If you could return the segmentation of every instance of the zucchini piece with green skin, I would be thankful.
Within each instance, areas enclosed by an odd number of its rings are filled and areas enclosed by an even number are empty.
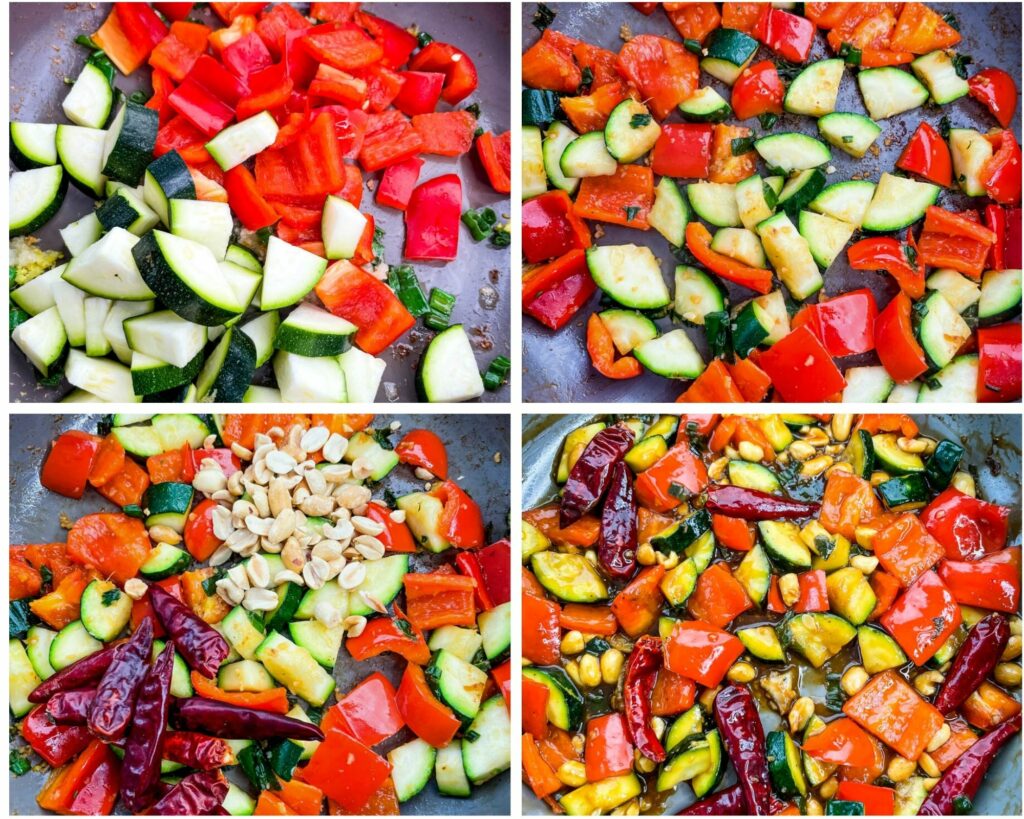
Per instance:
[[[60,360],[66,346],[67,336],[57,306],[43,311],[18,325],[11,334],[12,340],[43,376],[48,376],[50,367]]]
[[[660,265],[650,248],[633,244],[595,246],[587,249],[586,256],[588,268],[596,284],[613,299],[624,306],[640,310],[657,309],[668,305],[672,300],[664,280]]]
[[[880,484],[877,488],[878,493],[887,509],[894,512],[908,511],[924,507],[931,498],[931,493],[926,479],[923,473],[915,473],[892,478]]]
[[[404,579],[409,570],[409,556],[402,554],[393,554],[378,560],[365,562],[366,570],[364,579],[349,597],[348,614],[368,616],[375,610],[366,602],[367,598],[375,599],[386,606],[390,604],[403,589]]]
[[[661,128],[644,104],[630,97],[617,104],[610,114],[604,129],[605,144],[609,154],[622,164],[631,163],[644,156],[653,148],[661,133]]]
[[[735,578],[743,587],[752,601],[759,606],[763,604],[769,589],[772,571],[771,565],[764,550],[760,545],[755,543],[734,571]]]
[[[706,272],[694,267],[680,265],[675,268],[674,280],[675,290],[673,309],[675,313],[689,323],[703,326],[705,317],[708,313],[725,311],[726,307],[725,295],[719,283]]]
[[[400,804],[406,802],[416,795],[425,787],[433,772],[437,753],[435,749],[422,739],[416,738],[389,751],[387,757],[391,767],[396,796]]]
[[[529,666],[522,669],[522,675],[530,680],[545,685],[549,691],[547,710],[547,719],[555,726],[572,733],[578,731],[583,726],[585,705],[583,696],[563,669],[559,666],[544,667],[536,666]]]
[[[1013,318],[1021,312],[1022,283],[1022,270],[1003,269],[986,271],[983,276],[978,307],[978,323],[985,326],[1001,323]]]
[[[232,609],[220,624],[225,637],[233,649],[245,660],[253,660],[257,649],[262,642],[266,635],[262,621],[239,605]]]
[[[462,740],[454,739],[447,746],[437,749],[434,771],[435,779],[439,792],[446,796],[465,798],[471,796],[471,786],[465,771],[462,754],[463,754]]]
[[[831,159],[831,152],[826,144],[812,137],[796,132],[784,132],[760,138],[754,142],[754,148],[769,168],[776,169],[788,174],[794,171],[805,170],[827,164]]]
[[[979,365],[977,354],[959,356],[923,384],[917,398],[918,403],[947,403],[968,404],[977,402],[977,382]]]
[[[972,334],[971,328],[940,292],[934,291],[927,296],[919,312],[915,311],[916,321],[916,335],[930,365],[935,369],[940,369],[953,360],[961,346]]]
[[[640,795],[643,789],[641,781],[633,772],[587,784],[573,790],[561,797],[558,805],[570,816],[589,816],[609,813],[619,806]]]
[[[932,101],[940,105],[948,104],[968,94],[969,88],[967,80],[958,76],[953,59],[947,51],[937,50],[916,58],[909,65],[914,74],[927,88]]]
[[[864,230],[880,232],[890,232],[903,229],[923,218],[928,207],[934,204],[937,199],[940,187],[929,183],[924,183],[883,172],[861,224]]]
[[[88,633],[102,642],[110,642],[122,632],[129,622],[133,600],[114,584],[108,581],[97,579],[89,583],[83,592],[81,600],[81,623]]]
[[[781,419],[774,415],[762,417],[758,421],[759,425],[771,444],[775,452],[781,452],[788,448],[793,442],[794,438],[788,427],[783,423]]]
[[[425,674],[435,694],[456,713],[465,725],[474,719],[480,711],[482,696],[488,677],[481,669],[442,649],[435,655],[425,670]]]
[[[257,692],[270,690],[276,686],[276,682],[266,669],[259,663],[253,660],[244,659],[222,665],[218,672],[217,681],[218,687],[225,691],[234,692]]]
[[[694,777],[690,783],[697,799],[701,799],[717,787],[724,775],[727,761],[725,757],[723,745],[717,728],[708,732],[705,737],[710,754],[710,765],[708,770]]]
[[[491,663],[495,663],[508,653],[511,642],[511,604],[508,601],[478,615],[478,626],[481,637],[484,654]]]
[[[626,464],[637,474],[650,467],[668,451],[668,445],[666,439],[659,436],[646,437],[635,445],[623,458]]]
[[[56,133],[57,125],[52,123],[36,123],[10,122],[10,156],[15,165],[22,170],[56,165],[58,161],[56,146]]]
[[[852,465],[854,475],[868,480],[874,470],[875,460],[873,441],[871,436],[866,430],[858,429],[853,432],[844,452],[844,459]]]
[[[228,327],[207,359],[196,380],[197,400],[214,400],[220,402],[239,402],[251,383],[255,372],[256,351],[252,340],[236,327]]]
[[[576,429],[569,433],[563,442],[556,474],[556,482],[563,485],[567,480],[571,469],[587,444],[602,430],[606,428],[606,423],[596,422]]]
[[[621,309],[609,309],[598,314],[602,322],[611,335],[616,348],[620,355],[629,355],[635,347],[658,336],[658,330],[653,321],[639,312]]]
[[[727,467],[729,482],[734,485],[745,488],[758,490],[769,493],[775,493],[781,490],[781,485],[777,477],[772,471],[760,464],[734,459],[728,462]]]
[[[740,639],[747,651],[755,657],[761,660],[771,662],[784,662],[787,657],[773,626],[760,626],[740,629],[736,632],[736,636]]]
[[[727,84],[732,85],[752,59],[757,50],[757,42],[744,32],[733,29],[719,28],[711,32],[706,45],[706,55],[700,62],[700,69]]]
[[[716,547],[716,542],[712,531],[708,531],[688,547],[684,551],[684,555],[688,558],[692,559],[696,565],[699,572],[703,572],[710,564],[715,555]]]
[[[87,61],[62,103],[62,110],[69,120],[79,126],[91,129],[101,129],[109,118],[113,106],[114,94],[111,82],[101,69],[93,63]]]
[[[345,631],[343,626],[330,627],[314,619],[289,622],[289,631],[292,641],[297,645],[307,650],[310,654],[320,665],[329,670],[333,670],[340,652]]]
[[[346,590],[342,589],[336,579],[327,581],[320,589],[310,589],[306,591],[299,606],[292,615],[295,620],[308,620],[313,618],[316,606],[322,603],[327,605],[341,613],[342,618],[348,613],[349,603],[349,596]]]
[[[679,104],[678,108],[684,119],[695,122],[722,122],[732,117],[733,113],[730,105],[714,88],[707,86],[697,90],[689,97]]]
[[[697,775],[707,772],[711,766],[711,752],[706,739],[700,738],[684,742],[670,753],[659,769],[655,788],[660,792],[672,790],[678,786],[681,782],[691,780]]]
[[[565,172],[561,169],[561,159],[567,148],[579,135],[563,122],[556,121],[551,124],[544,136],[542,146],[542,152],[546,174],[551,185],[571,195],[575,192],[579,184],[579,178]]]
[[[278,586],[276,590],[279,602],[277,608],[265,614],[265,625],[267,633],[276,630],[285,628],[294,617],[306,593],[304,587],[294,583],[288,582]],[[254,652],[254,657],[258,659]]]
[[[554,92],[549,90],[533,89],[523,89],[521,97],[522,103],[522,125],[527,126],[541,126],[545,127],[554,121],[560,109],[559,96]]]
[[[607,599],[608,591],[604,582],[594,567],[583,555],[546,551],[535,554],[530,560],[534,573],[541,585],[557,598],[568,602],[591,603]]]
[[[168,543],[158,543],[140,568],[139,573],[147,579],[157,581],[178,574],[186,570],[191,564],[191,554]]]
[[[812,257],[819,267],[827,271],[846,246],[856,229],[853,225],[826,215],[818,214],[811,211],[801,210],[798,217],[799,232],[807,242]]]
[[[769,260],[783,283],[794,297],[803,300],[822,288],[823,279],[810,250],[808,243],[784,213],[778,213],[758,225],[757,230]]]
[[[59,124],[56,129],[56,146],[61,163],[75,185],[87,194],[95,198],[103,197],[105,190],[106,176],[102,173],[105,132],[87,127]]]
[[[872,446],[877,463],[883,469],[892,475],[903,475],[925,471],[925,463],[918,454],[906,452],[898,446],[899,435],[895,433],[880,433],[872,437]]]
[[[752,300],[741,306],[731,321],[732,347],[737,357],[746,358],[750,352],[759,346],[767,339],[773,323],[772,319],[756,300]]]
[[[511,725],[507,708],[503,697],[499,695],[485,701],[462,739],[462,761],[466,776],[473,785],[480,785],[509,768],[511,764]]]
[[[844,61],[837,58],[817,61],[807,66],[793,80],[787,89],[783,103],[784,110],[788,113],[820,117],[830,114],[834,111],[839,90],[845,69]]]
[[[68,177],[61,165],[54,165],[13,173],[9,179],[9,235],[14,236],[30,234],[36,231],[48,222],[60,209],[67,191]]]
[[[752,300],[761,308],[760,318],[768,320],[769,334],[763,341],[763,344],[771,346],[787,336],[790,331],[790,319],[784,295],[780,289],[757,297]],[[785,448],[790,441],[787,441],[778,451]]]
[[[399,463],[398,455],[391,449],[385,449],[374,436],[364,431],[360,431],[351,436],[343,459],[345,463],[353,464],[358,458],[362,460],[370,470],[369,479],[376,481],[383,480]]]
[[[266,258],[264,265],[260,300],[261,309],[266,310],[278,309],[298,303],[312,290],[322,277],[326,269],[327,261],[302,248],[291,245],[272,235],[268,242]]]
[[[103,155],[103,173],[109,178],[133,186],[140,183],[147,167],[152,161],[159,124],[157,111],[129,100],[122,105],[106,133]]]
[[[685,244],[685,228],[691,218],[690,207],[684,194],[674,180],[663,176],[655,188],[655,202],[648,216],[648,222],[673,246],[680,247]]]
[[[959,272],[948,268],[944,268],[934,271],[926,280],[926,289],[940,291],[958,313],[962,314],[969,308],[979,302],[981,294],[981,288],[978,283],[968,278]]]
[[[199,373],[203,364],[202,352],[198,353],[185,367],[178,367],[135,351],[130,360],[132,387],[136,394],[142,396],[154,395],[191,383]]]
[[[62,228],[58,231],[71,256],[77,256],[100,239],[104,230],[95,212],[90,213]]]
[[[735,184],[735,196],[740,220],[744,228],[751,230],[756,230],[757,225],[771,216],[775,211],[778,195],[775,189],[759,176],[754,175]]]
[[[522,176],[522,199],[525,200],[539,195],[547,191],[547,177],[545,171],[543,157],[542,138],[540,128],[531,125],[523,127],[521,132],[522,146],[522,158],[521,162]]]
[[[251,250],[242,246],[236,244],[232,244],[228,246],[225,256],[225,260],[251,271],[262,274],[263,270],[262,265]]]
[[[954,128],[949,131],[949,143],[954,176],[964,194],[974,197],[987,195],[982,179],[984,167],[993,154],[993,147],[984,136],[976,130]]]
[[[877,598],[866,576],[855,567],[846,567],[829,574],[826,580],[826,585],[830,609],[854,625],[859,625],[867,621],[877,603]]]
[[[198,242],[208,247],[218,261],[224,261],[234,226],[232,214],[228,203],[178,198],[169,200],[169,212],[171,232],[175,235]],[[252,272],[261,273],[261,269]]]
[[[858,629],[857,636],[861,662],[867,672],[872,675],[893,668],[897,668],[907,663],[907,657],[900,647],[890,636],[880,629],[866,625],[861,625]]]
[[[136,253],[140,245],[149,239],[140,239],[121,227],[114,227],[95,243],[69,262],[62,276],[64,280],[90,295],[113,299],[131,301],[148,301],[154,298],[154,292],[147,283],[138,265]]]
[[[251,338],[256,350],[256,367],[259,368],[269,360],[275,351],[274,342],[280,323],[280,314],[276,311],[262,312],[254,318],[240,326],[241,331]]]
[[[314,357],[300,356],[279,350],[273,358],[273,369],[282,398],[285,402],[314,402],[319,401],[344,402],[348,400],[347,387],[343,372],[337,359],[333,357]]]
[[[953,441],[943,440],[937,444],[935,449],[925,465],[925,475],[929,485],[933,491],[940,492],[948,487],[959,466],[965,452],[963,447]]]
[[[776,626],[783,647],[791,649],[801,654],[816,668],[820,668],[826,661],[841,651],[843,647],[856,637],[856,628],[839,616],[828,613],[803,613],[787,617]]]
[[[279,349],[302,356],[330,356],[339,355],[351,347],[353,338],[358,328],[350,322],[312,304],[302,303],[288,315],[278,328],[274,340],[274,346]]]
[[[439,553],[451,548],[451,543],[441,534],[440,521],[444,505],[438,498],[425,492],[415,492],[398,498],[396,504],[397,508],[406,512],[406,522],[417,544],[434,553]]]
[[[695,512],[684,519],[671,524],[667,528],[651,539],[651,545],[657,552],[682,554],[689,547],[712,529],[711,515],[706,510],[702,509]]]
[[[827,802],[825,815],[852,816],[865,816],[865,811],[863,803],[849,800],[840,800],[832,799]]]
[[[147,166],[143,178],[143,194],[145,202],[160,218],[164,225],[171,226],[170,203],[171,199],[196,200],[195,186],[187,165],[175,149],[155,159]]]
[[[42,680],[48,679],[57,672],[49,663],[49,653],[51,645],[58,632],[36,625],[29,628],[26,636],[25,647],[29,660],[37,676]]]
[[[828,186],[807,206],[811,210],[849,223],[860,228],[874,195],[876,184],[866,180],[851,180]]]
[[[664,737],[664,746],[666,751],[670,751],[677,747],[687,738],[704,735],[704,715],[702,707],[698,702],[693,705],[672,723]]]
[[[436,652],[444,649],[467,661],[472,661],[482,646],[482,638],[477,630],[450,625],[444,625],[432,631],[428,643],[431,652]]]
[[[107,355],[110,351],[110,344],[103,332],[103,327],[112,305],[112,300],[99,297],[87,297],[84,302],[86,322],[86,338],[85,351],[89,356],[98,357]]]
[[[103,643],[90,634],[81,620],[75,620],[60,630],[50,645],[48,659],[51,666],[55,671],[60,671],[77,661],[102,650]]]
[[[635,357],[646,368],[652,372],[668,378],[695,379],[705,370],[705,363],[699,352],[683,329],[675,329],[657,338],[639,345],[634,352]]]
[[[774,791],[782,798],[803,797],[807,795],[807,784],[801,765],[801,752],[789,734],[783,731],[771,731],[766,737],[766,751],[769,773]]]
[[[965,641],[969,633],[968,623],[962,622],[950,635],[939,648],[928,662],[932,666],[940,668],[947,663],[952,661]],[[962,612],[964,607],[960,607]]]
[[[871,119],[861,114],[845,112],[830,113],[818,120],[819,133],[829,143],[855,158],[862,158],[880,134],[882,129]]]
[[[249,794],[233,783],[228,782],[228,791],[221,805],[228,815],[237,816],[248,816],[254,814],[256,802]]]
[[[749,266],[763,268],[767,266],[767,260],[757,235],[751,230],[743,228],[723,227],[716,231],[711,243],[711,249],[728,256]]]
[[[572,184],[572,192],[577,188],[579,178],[613,175],[619,164],[608,151],[605,143],[603,131],[594,131],[575,138],[565,146],[563,151],[557,159],[559,173]],[[549,161],[545,156],[545,167]],[[572,133],[571,129],[565,128]]]
[[[207,142],[205,146],[210,155],[223,171],[228,171],[271,146],[277,138],[278,126],[270,112],[266,110],[227,127]]]
[[[186,367],[206,346],[208,331],[206,326],[185,320],[169,310],[163,310],[126,319],[122,324],[126,341],[131,350],[182,368]]]
[[[701,181],[687,185],[687,197],[695,213],[704,220],[717,227],[738,227],[741,223],[735,190],[736,186],[731,184]]]
[[[698,576],[696,565],[692,559],[685,559],[676,566],[666,572],[660,584],[661,591],[670,605],[676,608],[682,607],[695,589]]]
[[[14,717],[19,718],[30,712],[36,705],[27,699],[33,690],[40,685],[41,681],[29,659],[26,649],[19,639],[10,637],[8,658],[9,668],[9,704]]]
[[[193,489],[191,484],[176,482],[163,482],[150,485],[143,497],[143,507],[149,511],[146,520],[148,529],[160,525],[169,527],[178,533],[182,532],[193,500]]]
[[[428,346],[417,371],[417,390],[421,397],[429,402],[461,402],[479,398],[484,392],[484,385],[468,335],[461,324],[451,326],[434,337]]]
[[[156,226],[160,222],[157,214],[145,204],[135,190],[122,186],[111,195],[96,212],[96,216],[104,230],[109,230],[115,227],[122,227],[137,236],[141,236]]]
[[[11,291],[11,301],[31,316],[39,313],[56,305],[52,290],[53,283],[60,279],[66,265],[62,264],[54,267],[44,272],[22,285]]]
[[[120,363],[104,359],[91,358],[78,350],[72,349],[68,353],[65,369],[65,376],[70,384],[93,394],[104,401],[113,402],[136,402],[140,400],[133,390],[131,371]],[[26,321],[19,329],[30,323]],[[37,320],[38,316],[31,320]]]
[[[844,373],[847,383],[842,393],[841,401],[847,403],[884,403],[895,386],[895,382],[883,366],[877,366],[851,367]]]
[[[872,120],[885,119],[921,106],[929,99],[928,89],[911,74],[894,67],[860,69],[857,78],[857,82],[867,110]]]
[[[297,645],[276,631],[271,631],[255,652],[255,658],[261,662],[276,680],[287,688],[294,694],[315,706],[322,706],[335,688],[335,682],[331,675],[320,666],[309,651]]]

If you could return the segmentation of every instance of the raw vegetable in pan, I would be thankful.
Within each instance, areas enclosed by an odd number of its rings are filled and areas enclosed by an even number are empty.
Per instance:
[[[1020,731],[1021,577],[1020,534],[1010,530],[1011,509],[980,497],[969,455],[958,441],[923,435],[910,415],[699,415],[597,418],[567,434],[553,470],[560,492],[551,502],[523,513],[523,780],[536,796],[566,815],[663,814],[678,790],[690,803],[682,815],[945,815],[968,812],[994,757]],[[738,784],[721,787],[730,765]]]
[[[660,4],[678,36],[647,34],[650,24],[623,4],[609,6],[609,27],[622,23],[617,53],[561,32],[558,6],[544,18],[541,34],[523,53],[523,312],[558,333],[601,293],[601,304],[583,323],[592,368],[603,378],[631,379],[647,371],[683,382],[679,402],[759,401],[936,402],[1017,401],[1021,398],[1020,285],[1021,153],[1012,125],[1019,91],[1008,73],[955,50],[962,41],[955,18],[920,4],[786,4]],[[839,151],[855,162],[895,139],[905,140],[899,159],[876,178],[860,172],[839,179],[834,162]],[[892,280],[875,287],[837,293],[828,272],[842,256],[853,270],[874,271]],[[666,242],[614,244],[604,237],[606,224],[659,233]],[[980,101],[993,125],[985,132],[956,125],[957,110]],[[838,105],[840,86],[856,81],[864,107]],[[940,129],[921,119],[922,105],[944,108]],[[643,15],[653,15],[659,4],[632,4]],[[809,119],[816,121],[816,134],[797,132]],[[663,270],[666,262],[675,268],[668,285]]]
[[[448,475],[443,441],[427,429],[408,430],[393,448],[397,427],[373,429],[371,415],[114,415],[104,435],[77,429],[58,435],[42,465],[42,486],[67,498],[81,498],[88,484],[118,509],[72,517],[66,543],[17,545],[10,548],[10,704],[16,728],[11,749],[12,773],[41,761],[53,771],[36,798],[40,809],[64,814],[111,815],[116,806],[133,814],[246,815],[395,814],[433,779],[443,796],[465,797],[510,766],[510,547],[507,539],[487,545],[483,513],[462,485]],[[335,665],[359,663],[383,654],[397,654],[405,664],[399,679],[372,672],[346,692],[336,688]],[[428,485],[418,492],[374,499],[372,491],[402,464]]]
[[[376,204],[404,213],[404,262],[451,262],[457,260],[463,217],[478,214],[477,203],[466,203],[461,176],[424,159],[478,154],[482,176],[498,194],[509,192],[509,136],[483,130],[479,104],[470,101],[479,81],[473,59],[459,47],[404,29],[356,4],[314,3],[304,12],[289,4],[215,4],[207,24],[162,4],[114,3],[100,30],[75,39],[91,53],[63,101],[64,123],[12,122],[11,234],[19,251],[12,265],[12,340],[50,387],[70,382],[72,400],[119,402],[162,400],[373,402],[386,370],[382,353],[408,334],[421,317],[432,336],[417,380],[422,401],[468,401],[500,387],[507,373],[483,380],[452,294],[426,285],[410,264],[390,265],[383,257],[383,232],[361,205],[364,189],[377,190]],[[68,253],[40,257],[33,237],[59,210],[70,181],[100,204],[59,231]],[[507,220],[485,206],[488,224],[472,230],[472,240],[507,247]],[[151,68],[151,88],[126,97],[117,87],[117,73],[127,76]],[[271,362],[273,387],[254,386],[256,370]],[[422,309],[424,291],[446,298],[445,309]]]

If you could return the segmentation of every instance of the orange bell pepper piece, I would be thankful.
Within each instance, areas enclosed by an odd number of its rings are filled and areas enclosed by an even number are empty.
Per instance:
[[[560,506],[556,503],[543,506],[524,512],[522,518],[534,526],[556,545],[568,545],[586,548],[596,543],[600,533],[600,520],[592,515],[586,515],[564,529],[559,527]]]
[[[116,8],[112,8],[108,16],[101,27],[91,37],[92,41],[103,51],[123,74],[129,75],[146,61],[149,53],[149,48],[144,42],[133,43],[126,34],[121,26]]]
[[[925,54],[934,50],[952,47],[961,41],[961,34],[946,22],[937,12],[918,2],[909,2],[904,4],[894,31],[890,40],[890,48],[904,50],[916,54]]]
[[[751,149],[739,155],[733,154],[733,140],[749,137],[751,133],[749,128],[721,123],[714,124],[709,175],[709,182],[730,184],[739,182],[753,175],[756,171],[756,152]]]
[[[608,378],[619,380],[627,379],[639,376],[642,372],[642,368],[638,360],[631,356],[625,356],[615,359],[615,348],[611,334],[598,314],[594,313],[589,317],[587,327],[587,349],[593,366],[602,375]]]
[[[654,203],[653,173],[650,167],[629,164],[619,165],[614,175],[583,178],[573,208],[577,216],[643,230],[649,230],[648,216]]]
[[[707,471],[703,462],[691,449],[687,441],[675,445],[650,467],[638,476],[635,486],[638,501],[642,505],[659,512],[668,512],[680,505],[682,499],[673,493],[675,484],[681,485],[689,494],[698,494],[705,489],[708,483]]]
[[[98,492],[114,504],[120,507],[141,504],[144,494],[150,483],[149,477],[145,470],[130,458],[126,458],[121,469],[100,485],[93,484]]]
[[[618,629],[616,618],[609,606],[568,603],[562,609],[560,616],[560,625],[562,629],[580,631],[581,633],[608,636],[615,634]]]
[[[728,366],[729,372],[735,384],[740,391],[745,402],[752,403],[762,402],[768,394],[772,384],[770,377],[755,363],[750,358],[738,360]]]
[[[522,712],[522,727],[523,731],[536,737],[547,735],[547,707],[550,696],[550,691],[547,686],[523,675],[521,679],[521,685],[523,705]]]
[[[80,618],[80,601],[85,588],[94,577],[94,573],[82,569],[78,569],[65,576],[50,593],[30,602],[30,609],[35,615],[55,629],[60,629]]]
[[[581,134],[604,129],[611,112],[618,104],[628,98],[636,96],[636,92],[624,82],[616,80],[593,87],[590,94],[570,97],[566,96],[561,99],[561,105],[574,129]]]
[[[530,594],[522,594],[523,641],[522,650],[523,657],[538,665],[553,665],[559,662],[561,633],[559,622],[559,608],[556,603]]]
[[[916,761],[945,719],[934,706],[922,699],[912,687],[896,672],[890,669],[874,676],[867,684],[844,704],[843,712],[860,725],[902,756]]]
[[[215,569],[207,567],[193,571],[184,572],[180,577],[184,601],[203,621],[212,624],[218,623],[225,618],[233,607],[217,594],[208,594],[201,584],[214,575]]]
[[[269,815],[288,816],[291,812],[288,805],[271,791],[262,791],[259,796],[253,814],[258,816]]]
[[[744,401],[744,396],[735,381],[728,365],[722,361],[717,359],[709,364],[705,369],[676,400],[679,403],[739,403]]]
[[[159,483],[179,481],[183,481],[183,470],[185,466],[185,455],[183,449],[175,449],[147,458],[146,467],[151,483]]]
[[[841,718],[826,724],[824,729],[803,741],[802,748],[804,752],[821,761],[858,767],[865,767],[874,763],[875,753],[872,741],[868,734],[852,720],[847,718]]]
[[[579,41],[549,28],[544,30],[539,40],[524,52],[521,59],[523,84],[529,87],[554,91],[565,94],[575,94],[582,81],[582,73],[573,56],[573,50]]]
[[[638,543],[646,543],[652,538],[666,529],[675,521],[674,517],[656,512],[640,505],[638,509]]]
[[[930,569],[945,556],[944,547],[928,533],[917,515],[906,512],[889,525],[877,532],[872,541],[873,550],[883,568],[890,574],[900,580],[903,586],[909,586],[924,572]]]
[[[950,723],[951,734],[949,739],[935,751],[931,752],[931,756],[940,770],[944,771],[978,740],[977,735],[966,724],[963,719],[957,718]]]
[[[850,473],[833,471],[828,476],[823,497],[819,519],[823,527],[831,533],[840,534],[852,541],[856,538],[856,528],[862,522],[878,517],[882,512],[881,504],[869,482]]]
[[[429,630],[445,625],[471,626],[476,624],[476,610],[474,598],[475,581],[470,577],[452,573],[409,573],[404,576],[408,618],[418,629]]]
[[[997,686],[988,682],[983,682],[968,698],[960,708],[969,723],[984,730],[988,730],[1014,717],[1021,712],[1021,704]]]
[[[555,772],[542,756],[536,741],[529,733],[523,733],[522,738],[522,764],[527,783],[540,800],[558,791],[563,786]]]
[[[705,622],[720,628],[724,627],[742,613],[754,607],[742,586],[725,563],[715,563],[700,574],[695,588],[687,602],[687,609],[694,619]]]
[[[92,486],[99,487],[107,483],[124,468],[126,456],[125,450],[116,436],[110,434],[100,444],[90,470],[89,481]]]
[[[893,789],[870,784],[843,780],[839,784],[835,797],[837,800],[859,802],[864,805],[864,815],[875,816],[894,816],[895,791]]]
[[[694,681],[663,667],[658,671],[654,689],[652,695],[652,714],[656,716],[667,716],[677,714],[689,709],[694,704],[696,693],[696,687]]]
[[[666,3],[662,4],[668,18],[679,34],[684,40],[693,39],[703,44],[707,36],[722,25],[722,19],[714,3],[704,2],[692,3]]]
[[[891,575],[883,571],[874,571],[869,578],[869,582],[877,598],[876,606],[868,619],[875,620],[888,610],[898,595],[901,588],[900,581]]]
[[[192,685],[199,696],[225,703],[242,707],[282,714],[286,714],[290,707],[287,697],[287,690],[282,686],[259,692],[230,692],[220,689],[214,681],[205,677],[197,671],[191,671],[191,678]]]
[[[322,813],[323,801],[323,794],[321,790],[313,785],[301,781],[293,777],[290,781],[279,781],[280,787],[277,795],[290,809],[293,814],[306,816],[318,816]]]
[[[693,680],[698,684],[711,688],[719,684],[732,664],[745,651],[742,642],[733,635],[712,625],[696,621],[683,621],[675,624],[671,633],[665,641],[665,668]]]
[[[750,551],[755,544],[755,535],[753,526],[751,522],[717,513],[712,513],[712,528],[716,541],[727,548],[742,552]]]
[[[711,249],[711,233],[700,222],[690,222],[686,228],[685,234],[687,247],[700,263],[720,277],[763,294],[770,292],[772,285],[772,272],[766,269],[750,267],[739,263],[733,259]]]
[[[623,630],[633,638],[649,631],[657,621],[664,599],[660,589],[660,583],[665,574],[665,568],[661,565],[654,565],[644,569],[621,591],[615,597],[611,605],[611,609]]]

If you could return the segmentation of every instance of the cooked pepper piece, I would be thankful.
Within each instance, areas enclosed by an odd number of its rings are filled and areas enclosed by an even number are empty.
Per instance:
[[[576,522],[595,507],[611,483],[613,468],[624,456],[634,443],[633,433],[622,424],[603,429],[591,440],[571,469],[561,499],[560,526],[564,528]]]
[[[634,494],[632,473],[623,461],[619,461],[612,469],[609,487],[602,510],[601,523],[601,534],[598,544],[598,560],[605,572],[614,577],[630,577],[636,569],[636,551],[638,544],[637,521],[637,506]]]
[[[131,722],[140,688],[147,674],[152,653],[153,621],[147,617],[134,632],[129,640],[116,646],[112,659],[97,688],[95,702],[89,714],[88,722],[90,729],[96,736],[108,741],[117,740],[124,736]]]
[[[226,640],[216,631],[197,616],[171,594],[158,585],[150,584],[148,594],[151,600],[155,615],[169,636],[176,644],[183,657],[191,667],[207,677],[213,677],[230,650]]]
[[[175,643],[169,640],[163,650],[148,670],[139,687],[131,729],[126,740],[122,771],[121,796],[127,808],[138,814],[148,808],[154,800],[159,782],[163,739],[167,731],[167,722],[171,700],[170,689],[175,651]]]
[[[665,759],[665,751],[651,725],[651,698],[656,680],[657,672],[662,665],[662,648],[660,639],[644,635],[634,645],[626,666],[623,689],[625,723],[632,743],[645,757],[658,763]]]
[[[723,744],[737,774],[737,778],[749,812],[755,815],[769,815],[772,805],[764,732],[754,699],[747,686],[729,685],[716,695],[714,705],[715,720],[720,732]]]

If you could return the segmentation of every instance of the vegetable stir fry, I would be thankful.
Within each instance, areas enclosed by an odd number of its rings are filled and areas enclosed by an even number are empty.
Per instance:
[[[444,796],[465,797],[510,766],[510,547],[507,539],[488,545],[483,513],[448,467],[445,444],[429,429],[410,429],[392,446],[402,424],[373,429],[370,415],[114,416],[102,434],[73,429],[56,437],[41,469],[43,487],[76,500],[90,487],[116,508],[67,520],[67,542],[10,547],[10,703],[19,738],[11,743],[11,772],[23,773],[40,760],[53,771],[36,798],[40,809],[65,814],[110,815],[117,805],[133,814],[319,815],[326,807],[330,813],[395,814],[433,779]],[[369,674],[348,691],[338,689],[334,671],[386,654],[404,665]],[[417,491],[373,497],[395,468],[415,470]]]
[[[566,6],[565,31],[558,5],[535,17],[523,55],[523,312],[553,332],[582,327],[592,368],[601,378],[623,380],[649,373],[686,382],[677,399],[684,402],[886,402],[1018,401],[1021,397],[1020,260],[1021,154],[1014,128],[1018,90],[1009,73],[956,50],[962,39],[955,16],[912,3],[804,3],[797,10],[764,3],[634,3],[609,6],[609,32],[620,22],[619,41],[592,43],[575,36],[581,17]],[[991,126],[983,133],[962,123],[969,98],[982,103]],[[894,167],[858,168],[897,142],[904,145]],[[660,5],[676,33],[663,36],[664,22],[653,16]],[[944,112],[937,128],[927,121],[938,106]],[[846,270],[886,274],[866,280]]]
[[[693,415],[599,419],[573,430],[565,439],[553,474],[561,489],[556,500],[523,513],[523,767],[525,783],[558,814],[661,814],[676,791],[686,792],[689,815],[945,815],[968,812],[991,762],[1021,727],[1021,557],[1019,533],[1009,532],[1010,509],[979,498],[968,455],[958,441],[924,436],[909,415]],[[730,764],[737,784],[722,787]]]

